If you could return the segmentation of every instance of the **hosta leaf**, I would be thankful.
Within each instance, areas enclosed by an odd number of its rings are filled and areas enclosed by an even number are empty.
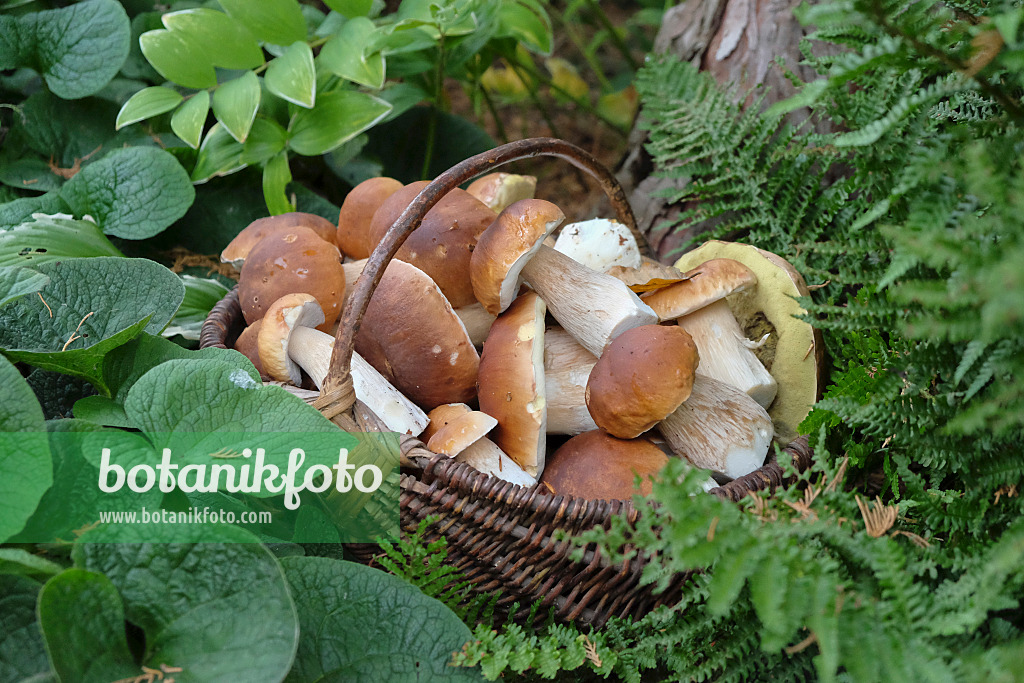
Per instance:
[[[38,608],[39,624],[43,634],[52,667],[61,680],[85,683],[104,683],[136,676],[139,672],[126,640],[124,610],[118,591],[110,580],[102,574],[75,568],[71,568],[50,579],[40,591]]]
[[[122,107],[117,116],[115,128],[119,129],[123,127],[172,110],[180,104],[183,99],[182,95],[167,87],[148,87],[134,94]]]
[[[215,66],[235,70],[256,68],[264,63],[263,54],[255,37],[241,22],[221,12],[206,8],[193,8],[164,14],[161,21],[168,29],[187,34],[192,40],[201,44],[211,63]]]
[[[93,216],[104,233],[128,239],[143,239],[159,233],[185,214],[194,199],[194,190],[185,171],[174,156],[163,150],[151,147],[131,147],[112,151],[100,160],[87,166],[62,187],[60,194],[76,214]]]
[[[482,681],[479,670],[450,667],[452,655],[472,638],[470,630],[448,607],[395,576],[359,564],[326,558],[306,557],[289,557],[281,559],[298,611],[301,638],[293,667],[285,681],[291,683],[332,680],[413,680]]]
[[[289,147],[299,154],[314,156],[328,152],[373,126],[384,118],[391,110],[391,105],[376,97],[353,91],[343,90],[322,94],[316,109],[298,111],[291,121]]]
[[[287,154],[283,152],[268,160],[263,171],[263,188],[264,198],[271,215],[278,215],[296,210],[286,195],[286,188],[293,178],[289,168]]]
[[[104,256],[123,256],[92,220],[76,220],[64,214],[33,214],[32,220],[0,232],[0,266],[13,267],[30,263],[34,266],[73,257]]]
[[[6,434],[5,446],[17,439],[17,448],[0,448],[0,542],[4,541],[22,529],[52,481],[51,457],[46,437],[43,413],[32,391],[15,366],[0,355],[0,384],[5,388],[0,397],[0,436]]]
[[[269,91],[288,101],[306,108],[312,108],[316,100],[316,75],[312,51],[307,43],[299,41],[290,45],[281,56],[270,62],[263,80]]]
[[[178,542],[190,529],[148,525],[119,525],[115,527],[100,527],[83,536],[72,552],[76,565],[106,575],[123,597],[126,618],[146,632],[147,666],[155,667],[160,663],[179,666],[184,670],[173,675],[177,683],[201,683],[236,680],[251,683],[275,683],[283,679],[291,665],[298,638],[298,617],[279,563],[254,535],[234,526],[192,528],[196,543]]]
[[[0,309],[0,346],[8,357],[45,369],[58,371],[87,379],[102,392],[106,391],[101,368],[103,357],[111,350],[135,337],[144,330],[157,335],[167,324],[183,299],[184,286],[176,275],[157,263],[142,259],[95,257],[80,259],[71,259],[36,266],[37,270],[50,278],[50,282],[39,292],[41,296],[22,298]]]
[[[376,28],[372,21],[365,17],[357,17],[346,22],[340,31],[324,45],[318,57],[321,66],[339,76],[378,90],[383,86],[385,75],[385,63],[383,55],[378,51],[374,52],[370,47],[376,42],[375,37]]]
[[[144,32],[140,37],[140,46],[145,57],[157,72],[166,79],[185,87],[199,89],[215,87],[217,83],[215,70],[212,62],[201,44],[185,33],[163,29]]]
[[[78,99],[97,93],[117,74],[128,55],[131,31],[129,18],[120,4],[114,0],[91,0],[62,8],[14,16],[0,15],[0,70],[28,67],[38,70],[51,91],[63,99]]]
[[[199,147],[203,129],[210,108],[210,96],[208,91],[200,90],[190,97],[172,116],[170,124],[173,132],[183,141],[195,150]]]
[[[260,103],[261,89],[258,77],[252,71],[247,71],[240,77],[224,83],[213,92],[213,111],[217,119],[237,142],[244,143],[252,126]]]
[[[50,281],[47,276],[32,269],[14,266],[0,267],[0,307],[22,296],[36,292],[43,288]]]
[[[0,681],[25,681],[36,675],[48,672],[50,668],[42,635],[37,622],[36,607],[38,594],[42,586],[38,581],[24,576],[0,576]],[[0,552],[8,552],[8,548]]]
[[[296,41],[305,40],[307,33],[306,23],[299,4],[296,0],[261,0],[255,3],[248,0],[221,0],[220,4],[230,17],[234,18],[247,27],[258,40],[278,45],[289,45]]]
[[[217,123],[208,131],[199,150],[197,161],[191,175],[192,183],[203,183],[214,177],[227,175],[245,168],[247,164],[242,160],[244,146],[233,138],[221,124]]]

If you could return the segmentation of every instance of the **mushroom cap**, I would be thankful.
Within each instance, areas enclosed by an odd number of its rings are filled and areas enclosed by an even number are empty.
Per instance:
[[[540,480],[556,494],[595,500],[613,500],[630,499],[634,494],[649,495],[652,488],[651,478],[668,463],[668,458],[659,447],[646,438],[623,440],[610,435],[599,429],[582,433],[568,440],[550,456]],[[635,487],[634,481],[637,474],[644,479],[639,488]]]
[[[497,420],[491,416],[481,411],[471,411],[451,420],[448,424],[441,428],[428,440],[427,445],[429,450],[454,457],[483,437],[497,425]]]
[[[544,467],[546,444],[546,397],[544,391],[544,322],[546,307],[542,299],[533,291],[526,291],[495,321],[484,344],[479,373],[479,405],[481,410],[497,419],[498,424],[491,439],[531,476],[538,476]]]
[[[246,259],[239,277],[239,299],[246,322],[250,324],[263,317],[270,305],[285,294],[303,292],[313,295],[323,308],[325,321],[317,328],[327,332],[340,315],[345,289],[345,279],[339,250],[333,242],[325,242],[309,228],[298,227],[275,233],[260,241],[251,251]]]
[[[598,218],[566,225],[559,232],[554,248],[587,267],[599,272],[606,272],[613,267],[624,267],[635,268],[641,266],[642,258],[635,237],[626,225],[610,219]]]
[[[291,212],[283,214],[257,219],[237,234],[221,253],[221,262],[230,263],[240,271],[245,259],[254,246],[264,238],[282,230],[288,230],[298,227],[305,227],[311,229],[323,240],[333,243],[335,239],[336,226],[328,220],[318,215],[300,212]]]
[[[535,176],[513,174],[502,172],[496,172],[482,176],[471,183],[465,190],[471,194],[497,213],[513,203],[522,199],[533,198],[535,194],[537,180]]]
[[[339,212],[339,219],[335,237],[336,243],[345,255],[354,259],[367,258],[372,248],[369,239],[370,224],[375,213],[386,199],[404,186],[400,181],[387,177],[374,177],[357,184],[346,196]]]
[[[262,362],[259,356],[257,340],[260,328],[262,324],[262,318],[245,328],[234,343],[233,348],[241,353],[249,359],[259,373],[262,378],[269,378],[262,365]]]
[[[542,245],[544,241],[565,218],[564,213],[553,203],[539,199],[525,199],[514,203],[501,212],[491,225],[480,237],[472,254],[471,265],[471,275],[473,290],[477,299],[489,313],[496,315],[509,306],[518,294],[520,273],[528,261]]]
[[[462,323],[439,288],[423,271],[403,261],[391,260],[370,300],[355,340],[356,351],[401,392],[422,408],[428,411],[442,404],[469,401],[475,396],[479,356]]]
[[[445,195],[426,213],[420,226],[411,233],[396,253],[395,258],[412,264],[430,276],[456,309],[476,302],[470,278],[470,258],[480,235],[494,220],[497,214],[463,189],[456,188]],[[368,235],[368,243],[371,249],[375,247],[406,208],[428,183],[420,180],[400,188],[385,200],[373,216]]]
[[[421,433],[420,438],[423,442],[428,442],[433,435],[453,421],[466,414],[472,412],[472,408],[464,403],[451,403],[440,405],[431,410],[427,415],[429,422],[425,430]]]
[[[257,343],[260,358],[267,375],[276,380],[287,382],[297,386],[301,384],[301,367],[291,359],[288,351],[292,330],[299,326],[316,327],[324,322],[323,312],[317,300],[311,295],[303,293],[291,293],[283,296],[275,301],[268,309],[259,329]]]
[[[642,297],[643,301],[651,307],[658,315],[660,320],[672,320],[683,316],[723,299],[732,294],[753,289],[759,280],[752,270],[738,260],[727,258],[716,258],[704,262],[684,274],[684,279],[669,286],[652,291]]]
[[[644,433],[675,410],[690,395],[699,358],[696,347],[689,334],[677,326],[645,325],[625,331],[610,343],[591,371],[585,394],[587,406],[595,422],[599,427],[620,438],[629,439]]]

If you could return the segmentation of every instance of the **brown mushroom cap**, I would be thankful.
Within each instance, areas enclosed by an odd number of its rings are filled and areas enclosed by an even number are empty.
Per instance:
[[[440,405],[431,410],[427,416],[429,420],[428,427],[420,434],[420,440],[426,442],[441,429],[460,417],[468,413],[472,412],[472,408],[464,403],[451,403]]]
[[[247,357],[259,373],[262,378],[270,378],[263,368],[262,362],[259,356],[257,341],[260,328],[262,324],[262,318],[245,328],[236,340],[234,344],[233,348]]]
[[[495,212],[499,212],[511,204],[522,199],[533,198],[535,194],[537,180],[534,176],[495,172],[480,177],[467,186],[466,190],[485,204]]]
[[[431,436],[427,443],[428,449],[434,452],[451,456],[457,455],[482,438],[497,425],[497,419],[480,411],[471,411],[451,421]]]
[[[565,218],[564,213],[553,203],[538,199],[526,199],[514,203],[501,212],[493,224],[481,235],[473,252],[471,263],[471,279],[476,298],[490,314],[496,315],[509,306],[519,291],[519,275],[525,265],[542,245],[544,240]]]
[[[301,367],[290,357],[288,348],[290,343],[292,330],[299,326],[313,327],[323,323],[323,312],[316,299],[311,295],[304,293],[291,293],[283,296],[273,302],[268,308],[259,330],[257,344],[260,358],[268,376],[275,380],[287,382],[297,386],[301,384]]]
[[[374,177],[361,182],[352,189],[345,198],[339,213],[339,219],[335,237],[336,243],[345,255],[354,259],[368,258],[373,245],[369,241],[370,224],[375,213],[386,199],[404,186],[400,181],[387,177]]]
[[[231,263],[240,271],[244,260],[255,245],[264,238],[282,230],[286,231],[298,227],[305,227],[311,229],[323,240],[333,243],[335,239],[336,226],[328,220],[318,215],[300,212],[292,212],[258,219],[244,228],[224,249],[221,254],[221,262]]]
[[[613,500],[630,499],[634,494],[649,495],[652,488],[651,478],[667,464],[668,458],[660,448],[646,438],[623,440],[612,436],[599,429],[586,432],[571,438],[550,456],[540,480],[556,494],[595,500]],[[638,475],[644,479],[639,489],[634,486],[634,479]]]
[[[752,289],[757,285],[758,279],[754,272],[740,261],[727,258],[719,258],[709,260],[683,274],[684,279],[671,285],[647,293],[641,299],[658,314],[660,320],[672,320],[683,316],[723,299],[732,294]]]
[[[412,232],[397,252],[395,258],[413,264],[433,278],[453,307],[458,308],[476,303],[470,278],[470,259],[480,234],[494,221],[496,214],[484,204],[464,190],[456,188],[444,196],[424,217],[420,226]],[[409,204],[428,183],[420,181],[404,186],[386,199],[374,215],[370,225],[368,240],[371,249],[375,247]]]
[[[462,323],[439,288],[422,270],[402,261],[392,260],[387,267],[368,305],[355,341],[356,351],[391,383],[411,400],[426,411],[442,404],[471,401],[475,395],[479,356]]]
[[[250,324],[263,317],[270,305],[286,294],[304,292],[315,297],[323,309],[325,320],[317,329],[328,331],[340,315],[345,289],[345,279],[339,250],[334,243],[324,241],[308,228],[297,227],[270,235],[255,246],[246,259],[239,277],[239,299],[246,322]]]
[[[611,342],[591,371],[586,390],[586,404],[596,424],[614,436],[627,439],[639,436],[670,414],[690,395],[698,362],[697,350],[689,334],[677,326],[646,325],[628,330]]]

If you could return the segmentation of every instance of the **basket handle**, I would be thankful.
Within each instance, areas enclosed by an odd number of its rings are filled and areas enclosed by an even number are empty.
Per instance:
[[[350,372],[350,367],[355,337],[373,291],[379,283],[385,268],[409,235],[420,225],[426,213],[447,193],[475,177],[492,172],[495,168],[514,161],[541,156],[550,156],[563,159],[596,179],[607,195],[620,222],[626,225],[635,236],[643,251],[647,243],[637,229],[635,218],[621,186],[612,173],[588,152],[566,141],[555,138],[529,138],[505,144],[468,158],[439,175],[418,194],[387,232],[369,257],[363,270],[356,282],[348,305],[343,312],[332,350],[330,369],[325,379],[320,397],[313,404],[328,420],[347,412],[354,405],[355,399]]]

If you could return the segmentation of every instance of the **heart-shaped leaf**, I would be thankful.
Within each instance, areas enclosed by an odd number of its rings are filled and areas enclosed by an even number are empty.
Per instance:
[[[200,90],[190,97],[172,116],[170,124],[173,132],[183,141],[194,149],[198,149],[202,135],[203,128],[210,109],[210,96],[208,91]]]
[[[359,564],[326,558],[308,557],[289,557],[281,559],[298,611],[301,636],[293,667],[285,683],[306,683],[329,680],[415,680],[482,681],[479,670],[450,667],[452,655],[471,639],[471,631],[448,607],[399,578]]]
[[[261,97],[261,89],[258,77],[252,71],[248,71],[238,78],[225,82],[213,92],[213,111],[217,119],[240,144],[245,142],[254,121]]]
[[[90,0],[58,9],[29,13],[20,16],[0,15],[0,70],[28,67],[38,69],[51,92],[64,99],[78,99],[97,93],[117,74],[128,55],[131,32],[129,19],[123,7],[114,0]]]
[[[289,143],[290,148],[302,155],[315,156],[328,152],[373,126],[387,116],[391,109],[391,105],[376,97],[349,90],[341,90],[322,94],[316,109],[298,111],[291,121]]]
[[[12,266],[0,267],[0,307],[22,296],[36,292],[43,288],[50,280],[47,276],[37,271],[22,267]],[[0,245],[2,245],[2,236],[0,236]],[[4,247],[0,246],[1,255]]]
[[[34,214],[31,221],[0,232],[0,266],[15,267],[27,264],[38,265],[68,258],[102,256],[123,256],[92,220],[76,220],[65,214],[48,215]]]
[[[193,202],[195,194],[187,173],[174,156],[162,149],[150,147],[130,147],[113,151],[86,167],[65,184],[59,193],[77,215],[89,215],[95,218],[104,233],[128,239],[143,239],[158,234],[184,215]]]
[[[0,576],[0,681],[25,681],[36,675],[49,672],[50,668],[42,635],[37,624],[36,606],[41,584],[37,581],[24,576]]]
[[[379,49],[372,48],[378,41],[376,37],[377,29],[371,20],[365,17],[357,17],[347,21],[340,31],[324,45],[317,59],[325,69],[341,77],[375,89],[380,89],[383,85],[385,77],[385,60]]]
[[[307,29],[300,5],[296,0],[261,0],[255,3],[250,0],[221,0],[220,5],[231,16],[247,27],[258,40],[277,45],[289,45],[296,41],[305,40],[307,33]]]
[[[306,108],[312,108],[316,100],[316,73],[312,51],[307,43],[298,41],[291,44],[282,55],[271,61],[266,71],[264,82],[269,91],[290,102]]]
[[[255,36],[239,21],[221,12],[206,8],[192,8],[164,14],[161,20],[168,30],[187,34],[194,42],[200,43],[213,66],[236,70],[257,68],[264,63],[263,55]]]
[[[117,116],[115,128],[119,129],[125,126],[172,110],[182,102],[183,98],[181,94],[166,87],[148,87],[134,94],[122,107]]]
[[[192,532],[195,542],[180,543],[181,536],[189,533],[189,527],[175,528],[171,525],[121,525],[101,527],[86,533],[72,551],[76,566],[106,575],[122,595],[127,619],[145,631],[147,648],[146,666],[155,668],[162,664],[183,668],[173,676],[180,683],[202,683],[231,680],[274,683],[282,680],[291,666],[298,638],[298,618],[278,560],[250,533],[233,526],[204,527]]]
[[[138,40],[143,54],[156,71],[166,79],[185,87],[197,89],[211,88],[217,85],[216,73],[211,59],[201,44],[187,33],[162,29],[144,32]]]
[[[5,387],[0,399],[0,438],[3,446],[0,450],[0,542],[4,541],[22,529],[52,481],[51,455],[46,437],[43,413],[31,389],[12,362],[0,356],[0,386]]]

